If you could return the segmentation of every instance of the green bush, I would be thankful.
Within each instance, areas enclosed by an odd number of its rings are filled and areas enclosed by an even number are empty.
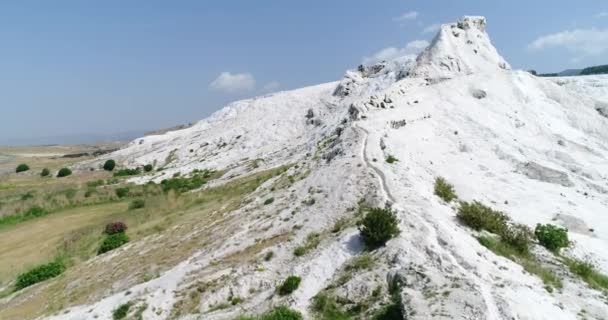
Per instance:
[[[268,311],[260,316],[239,316],[234,320],[300,320],[304,319],[301,313],[297,311],[291,309],[285,306],[278,306],[273,309]]]
[[[510,226],[506,228],[500,236],[502,241],[517,251],[522,254],[528,254],[532,236],[532,232],[527,226],[520,224],[516,224]]]
[[[130,303],[126,303],[119,306],[115,309],[112,312],[112,316],[113,320],[119,320],[124,319],[127,315],[131,305]]]
[[[186,192],[192,190],[200,188],[207,182],[207,180],[211,175],[211,171],[205,170],[196,172],[190,177],[176,177],[169,179],[162,180],[161,183],[164,191],[167,192],[170,190],[173,190],[178,193]]]
[[[103,169],[107,171],[113,171],[116,165],[115,161],[111,159],[110,159],[106,161],[103,166]]]
[[[133,210],[143,208],[145,207],[145,200],[141,199],[136,199],[132,201],[129,206],[129,210]]]
[[[153,170],[153,166],[150,164],[146,164],[144,167],[144,171],[147,172],[149,172]]]
[[[453,200],[457,198],[457,196],[455,193],[453,186],[449,183],[443,178],[438,176],[435,180],[434,189],[434,194],[441,198],[442,199],[447,202],[451,202]]]
[[[129,193],[129,188],[126,187],[123,187],[115,189],[115,193],[119,198],[123,198],[127,196]]]
[[[43,168],[40,174],[43,177],[49,176],[50,174],[50,170],[47,168]]]
[[[274,254],[274,252],[272,251],[270,251],[265,254],[264,259],[265,261],[269,261],[273,258]]]
[[[312,300],[312,304],[311,306],[313,310],[319,316],[314,319],[325,320],[348,320],[352,318],[349,315],[339,307],[335,300],[330,297],[324,293],[318,293]]]
[[[141,173],[141,172],[139,168],[132,169],[126,168],[128,169],[122,169],[115,172],[114,172],[113,176],[115,177],[119,177],[137,175]]]
[[[295,291],[298,288],[301,281],[301,278],[297,276],[293,275],[285,279],[283,283],[279,286],[278,291],[279,294],[285,296],[283,295],[288,295]]]
[[[570,243],[568,237],[567,229],[558,227],[550,224],[537,224],[535,229],[534,234],[541,245],[553,252],[558,252],[562,248],[568,247]]]
[[[20,290],[27,287],[32,285],[60,275],[65,269],[65,265],[60,261],[55,261],[47,264],[41,265],[34,268],[24,273],[20,274],[17,278],[15,285],[15,290]]]
[[[62,168],[58,171],[57,176],[58,177],[66,177],[72,174],[72,171],[68,168]]]
[[[100,179],[97,180],[91,181],[90,181],[86,183],[87,187],[90,188],[95,188],[104,185],[104,180]]]
[[[496,211],[489,207],[488,207],[477,201],[470,203],[462,201],[458,209],[457,218],[460,222],[477,231],[485,230],[497,234],[502,235],[508,227],[508,218],[503,212]]]
[[[271,197],[271,198],[266,199],[263,204],[266,205],[268,205],[274,202],[274,198]]]
[[[357,223],[361,236],[368,247],[373,248],[382,246],[390,239],[398,235],[400,231],[398,226],[398,222],[394,214],[391,209],[373,208],[369,208],[363,218]]]
[[[29,170],[30,169],[28,165],[24,163],[23,164],[19,164],[16,168],[16,173],[24,172]]]
[[[129,242],[129,237],[123,232],[119,233],[116,233],[111,235],[107,235],[104,239],[98,251],[98,255],[110,251],[119,247]]]
[[[400,161],[397,158],[391,155],[390,155],[385,159],[387,163],[391,164]]]
[[[586,261],[575,259],[568,258],[564,258],[565,263],[573,274],[577,275],[591,287],[598,290],[608,290],[608,276],[599,272],[590,261]]]

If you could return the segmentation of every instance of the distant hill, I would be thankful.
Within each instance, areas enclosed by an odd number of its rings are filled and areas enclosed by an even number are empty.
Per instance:
[[[608,74],[608,65],[601,65],[597,66],[588,67],[583,69],[568,69],[558,73],[551,73],[537,74],[537,75],[541,77],[561,77],[572,76],[585,75],[604,74]],[[529,71],[535,75],[537,73],[533,70]]]

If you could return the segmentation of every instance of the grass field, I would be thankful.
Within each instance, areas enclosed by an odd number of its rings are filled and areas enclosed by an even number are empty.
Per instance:
[[[243,199],[265,181],[284,172],[284,167],[235,179],[223,185],[194,192],[178,194],[172,190],[164,191],[161,185],[136,186],[111,178],[111,174],[102,170],[78,171],[68,178],[44,178],[37,174],[10,173],[0,177],[0,239],[3,249],[0,253],[0,319],[27,319],[54,312],[71,305],[95,301],[111,290],[120,290],[151,279],[217,240],[209,237],[215,229],[224,230],[235,222],[225,214],[241,206]],[[127,233],[132,242],[111,259],[94,259],[102,239],[105,223],[123,221],[128,227]],[[58,258],[66,262],[67,270],[59,276],[14,293],[14,284],[17,276],[33,267],[50,262]],[[2,219],[22,212],[32,206],[39,206],[45,209],[46,214],[1,224]],[[50,159],[56,168],[74,163],[72,158]],[[130,209],[130,203],[136,199],[144,199],[144,208]],[[30,160],[31,168],[50,164],[45,159]],[[123,197],[116,196],[116,188],[129,188],[128,194]],[[208,179],[219,178],[223,173],[218,171]]]

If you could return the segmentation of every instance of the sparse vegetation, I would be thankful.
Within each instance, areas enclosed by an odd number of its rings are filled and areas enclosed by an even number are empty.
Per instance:
[[[389,240],[399,234],[400,230],[399,230],[397,218],[391,209],[373,208],[369,208],[363,218],[357,223],[362,237],[367,246],[372,249],[382,246]]]
[[[237,320],[302,320],[304,319],[301,313],[297,311],[291,309],[285,306],[279,306],[257,317],[253,316],[240,316],[235,319]]]
[[[107,171],[113,171],[116,165],[116,162],[114,160],[110,159],[106,161],[103,166],[103,169]]]
[[[162,180],[161,183],[164,191],[167,192],[170,190],[173,190],[178,193],[182,193],[201,188],[208,180],[211,176],[212,172],[207,170],[202,171],[198,171],[194,172],[191,177],[176,177],[169,179]]]
[[[285,279],[283,283],[278,287],[278,293],[281,295],[288,295],[295,291],[299,287],[301,280],[302,279],[298,276],[292,275]]]
[[[570,243],[568,237],[567,229],[558,227],[550,224],[537,224],[535,229],[534,234],[541,245],[553,252],[558,253],[561,248],[568,247]]]
[[[311,250],[315,249],[319,244],[320,242],[320,234],[316,233],[310,233],[307,237],[305,242],[303,245],[299,246],[294,249],[294,255],[299,257],[304,255]]]
[[[548,291],[551,287],[561,288],[563,287],[561,280],[549,269],[545,267],[533,256],[527,252],[523,252],[498,239],[487,236],[482,236],[478,238],[479,243],[496,254],[507,258],[521,265],[526,271],[539,277],[546,286]]]
[[[386,159],[385,159],[387,163],[392,164],[399,161],[397,158],[392,155],[388,155]]]
[[[124,303],[126,304],[122,304],[112,311],[112,316],[113,320],[120,320],[126,318],[127,315],[131,305],[130,303]]]
[[[46,177],[50,175],[50,170],[47,168],[43,168],[40,174],[42,177]]]
[[[15,285],[15,290],[20,290],[27,287],[46,280],[57,276],[61,274],[65,270],[65,266],[62,261],[58,260],[42,265],[36,267],[24,273],[20,274],[17,278]]]
[[[66,177],[72,174],[72,171],[68,168],[62,168],[58,171],[57,176],[57,177],[61,178],[62,177]]]
[[[349,320],[351,317],[344,311],[340,307],[333,298],[322,292],[313,297],[311,306],[312,310],[316,313],[317,317],[316,319],[323,320]]]
[[[133,210],[140,209],[145,207],[145,200],[143,199],[134,199],[129,205],[129,210]]]
[[[114,172],[113,176],[116,177],[121,177],[128,176],[139,175],[141,172],[139,168],[131,169],[132,168],[127,168],[125,169],[121,169],[115,172]]]
[[[457,199],[457,195],[456,195],[453,187],[454,186],[449,183],[443,178],[438,176],[435,180],[434,189],[434,194],[436,195],[448,203],[455,199]]]
[[[570,271],[574,274],[578,276],[584,281],[592,288],[599,290],[608,290],[608,275],[601,274],[590,261],[586,261],[570,258],[563,258],[563,262],[567,265]]]
[[[129,193],[130,189],[127,187],[123,187],[115,189],[115,193],[117,197],[122,198],[126,197]]]
[[[43,208],[38,206],[33,206],[24,212],[17,214],[9,215],[0,217],[0,227],[14,224],[22,222],[47,215],[49,212]]]
[[[16,173],[24,172],[29,170],[30,169],[28,165],[24,163],[20,164],[16,167]]]

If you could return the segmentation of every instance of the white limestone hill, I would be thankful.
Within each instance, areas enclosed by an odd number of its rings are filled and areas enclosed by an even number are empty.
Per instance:
[[[286,305],[301,312],[307,320],[316,318],[310,307],[314,297],[323,291],[357,319],[370,319],[378,310],[391,303],[391,288],[406,319],[608,319],[608,296],[571,273],[561,259],[537,244],[532,249],[533,256],[560,279],[563,287],[550,286],[515,262],[491,252],[476,239],[479,234],[455,220],[457,203],[446,203],[433,194],[434,178],[441,176],[453,184],[461,201],[477,200],[505,213],[515,222],[534,228],[537,223],[550,223],[567,227],[573,244],[562,255],[591,260],[599,271],[608,274],[608,111],[608,76],[540,78],[523,71],[513,71],[497,52],[485,31],[485,17],[465,17],[456,23],[444,25],[430,46],[415,59],[408,57],[350,70],[341,81],[235,102],[189,128],[135,140],[122,150],[79,167],[96,166],[107,158],[117,159],[122,166],[131,167],[152,163],[165,169],[132,180],[138,183],[166,179],[178,172],[185,176],[195,169],[228,170],[216,185],[282,165],[293,165],[282,175],[264,184],[236,209],[224,215],[220,221],[171,230],[140,241],[170,251],[200,231],[208,235],[195,255],[161,272],[157,278],[142,282],[121,278],[105,279],[113,285],[88,299],[86,304],[70,305],[51,319],[110,319],[113,308],[125,302],[147,306],[142,319],[234,319],[240,315],[260,314],[275,306]],[[366,254],[354,221],[361,200],[372,206],[391,206],[399,220],[400,234],[382,247]],[[114,266],[135,256],[145,256],[148,249],[135,243],[113,253],[112,262],[102,256],[87,262],[87,268]],[[291,274],[303,278],[299,288],[288,297],[276,294],[276,286]],[[302,256],[294,256],[294,249],[305,243],[312,233],[319,243]],[[369,257],[374,267],[358,269],[346,267],[362,256]],[[237,304],[225,303],[235,296],[243,301]],[[275,256],[267,262],[263,257],[271,250]],[[392,164],[384,160],[390,155],[399,160]],[[75,288],[93,279],[80,279]],[[213,289],[195,290],[205,283]],[[263,204],[271,196],[275,202]],[[345,224],[336,230],[338,220]]]

